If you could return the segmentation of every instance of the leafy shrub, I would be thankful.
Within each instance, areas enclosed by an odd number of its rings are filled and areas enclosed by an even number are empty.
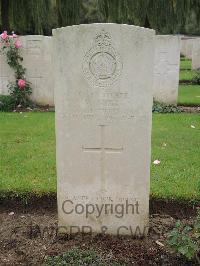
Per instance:
[[[15,102],[12,96],[8,95],[0,95],[0,111],[7,111],[5,112],[12,111],[15,107]]]
[[[29,106],[31,102],[28,96],[32,93],[31,90],[30,84],[27,82],[26,81],[26,85],[23,89],[19,87],[17,83],[10,83],[9,86],[10,94],[13,99],[15,103],[15,108],[18,105],[25,107]]]
[[[185,225],[179,221],[177,222],[175,227],[169,234],[168,239],[168,243],[171,248],[176,252],[184,256],[189,260],[196,260],[200,265],[200,215],[200,211],[198,211],[198,213],[197,217],[192,226]]]
[[[154,113],[180,113],[181,111],[177,106],[173,105],[166,105],[166,104],[155,101],[154,100],[152,111]]]
[[[19,105],[26,107],[30,101],[27,97],[32,93],[31,84],[25,79],[26,73],[26,68],[24,68],[22,64],[23,58],[22,58],[20,49],[22,45],[16,34],[8,35],[6,30],[0,35],[0,52],[6,56],[7,62],[11,69],[13,69],[15,74],[15,83],[9,82],[8,87],[10,94],[14,100],[16,106]]]
[[[49,257],[46,258],[44,263],[43,266],[82,266],[80,265],[89,266],[107,266],[114,265],[112,266],[126,265],[124,264],[120,264],[113,262],[111,265],[111,261],[109,261],[103,258],[93,250],[83,250],[75,248],[71,250],[70,250],[62,255],[59,256]]]
[[[200,85],[200,70],[199,70],[197,71],[196,72],[196,73],[192,80],[193,83]]]

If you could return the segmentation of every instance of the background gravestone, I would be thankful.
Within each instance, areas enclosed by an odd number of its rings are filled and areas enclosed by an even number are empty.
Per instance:
[[[185,56],[186,58],[191,59],[192,59],[193,44],[198,37],[192,36],[193,37],[186,36],[182,36],[181,39],[181,54]]]
[[[180,37],[176,36],[168,35],[156,35],[155,49],[154,68],[153,96],[156,101],[162,102],[168,104],[176,104],[178,96],[179,77],[180,57]]]
[[[196,38],[193,43],[192,58],[192,69],[197,70],[199,70],[200,68],[200,38]]]
[[[52,37],[43,36],[39,35],[28,35],[19,37],[21,44],[22,42],[21,54],[23,58],[23,65],[26,69],[26,79],[31,82],[32,92],[31,96],[31,100],[38,104],[43,105],[47,105],[54,106],[53,78],[52,63]],[[7,86],[10,81],[15,82],[14,72],[9,66],[6,61],[6,57],[3,53],[0,57],[0,94],[9,94]]]
[[[52,39],[51,37],[36,35],[27,35],[29,36],[24,36],[20,38],[23,45],[23,49],[24,65],[27,70],[27,78],[32,84],[33,91],[31,97],[33,101],[39,104],[44,105],[49,104],[47,105],[54,106],[53,80],[52,61]]]
[[[58,204],[59,224],[64,232],[83,230],[86,225],[91,232],[107,232],[113,234],[133,234],[139,228],[142,232],[148,224],[151,135],[152,83],[153,71],[154,41],[154,31],[147,29],[128,25],[106,24],[91,24],[74,26],[53,30],[55,71],[55,97],[56,119],[57,157],[58,195]]]
[[[12,70],[7,63],[6,56],[4,54],[0,54],[0,95],[5,95],[9,94],[9,90],[8,90],[7,86],[9,82],[13,82],[14,78],[13,72]]]

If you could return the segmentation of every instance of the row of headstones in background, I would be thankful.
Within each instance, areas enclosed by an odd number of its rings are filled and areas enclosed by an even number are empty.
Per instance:
[[[52,54],[52,48],[53,44],[52,37],[38,36],[24,36],[20,38],[23,44],[23,50],[24,64],[27,69],[27,79],[31,81],[33,89],[32,100],[41,105],[49,104],[50,106],[54,105],[53,65]],[[154,98],[158,101],[161,101],[167,103],[172,103],[176,104],[178,92],[179,68],[180,44],[179,37],[167,35],[156,35],[155,51],[154,70],[153,93]],[[13,74],[5,62],[5,58],[0,55],[0,94],[7,94],[7,87],[8,80],[13,80]]]
[[[181,54],[188,58],[192,60],[192,70],[193,68],[195,70],[200,69],[200,37],[188,37],[183,36],[181,39]]]

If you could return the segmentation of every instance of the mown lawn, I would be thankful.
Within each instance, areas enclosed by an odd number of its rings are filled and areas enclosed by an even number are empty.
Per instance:
[[[192,81],[193,77],[196,76],[196,71],[194,70],[192,70],[192,61],[189,59],[185,58],[181,58],[180,63],[180,69],[179,80],[184,81],[184,80],[188,81]]]
[[[182,114],[158,114],[153,116],[152,141],[152,160],[157,159],[161,161],[160,166],[152,165],[151,170],[151,195],[158,197],[169,198],[196,199],[200,200],[200,114]]]
[[[179,85],[178,102],[179,105],[189,105],[193,106],[195,105],[200,106],[200,85]]]
[[[183,70],[188,69],[186,70],[191,69],[192,62],[191,59],[183,58],[181,58],[180,61],[180,69]]]
[[[54,122],[54,113],[25,113],[21,114],[17,113],[0,113],[0,154],[1,158],[0,171],[0,189],[4,191],[12,191],[22,193],[46,193],[55,192],[56,188],[56,177],[55,154],[55,145]]]
[[[179,76],[179,80],[184,81],[184,80],[187,81],[192,81],[192,80],[196,75],[196,71],[192,70],[181,70]]]
[[[29,195],[33,193],[41,195],[49,193],[56,192],[56,175],[55,152],[54,113],[0,113],[0,185],[1,196],[5,196],[9,192],[16,194],[22,194]],[[157,159],[161,160],[160,165],[151,164],[151,194],[155,197],[183,199],[200,200],[200,116],[197,114],[155,114],[153,118],[152,147],[152,162]],[[196,127],[192,129],[191,125]]]
[[[193,85],[185,84],[181,84],[180,86],[179,84],[178,103],[180,105],[181,105],[196,106],[194,105],[200,106],[200,85]],[[191,59],[181,58],[180,65],[180,71],[179,80],[182,81],[192,81],[193,77],[196,76],[197,71],[191,70]]]

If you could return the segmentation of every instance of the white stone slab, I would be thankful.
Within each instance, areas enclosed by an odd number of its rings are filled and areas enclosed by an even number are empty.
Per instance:
[[[176,104],[178,95],[179,76],[180,58],[180,36],[164,35],[156,35],[155,50],[154,67],[154,71],[153,96],[156,101],[162,102],[168,104]]]
[[[24,59],[23,65],[27,70],[26,75],[26,79],[32,83],[32,92],[31,99],[38,104],[54,106],[54,96],[53,87],[54,89],[53,80],[54,82],[53,73],[52,50],[52,37],[43,36],[37,35],[28,35],[26,36],[21,36],[20,39],[23,45],[22,50],[22,55]],[[0,59],[0,94],[9,94],[7,87],[9,81],[14,81],[14,73],[7,64],[5,56],[1,54]]]
[[[8,65],[6,61],[6,57],[2,54],[0,56],[0,95],[5,95],[9,94],[8,86],[7,88],[8,83],[13,81],[13,73],[9,66]]]
[[[154,31],[134,26],[111,24],[92,24],[75,26],[53,30],[55,70],[56,137],[57,154],[58,198],[58,210],[60,230],[67,233],[89,231],[96,233],[105,231],[111,234],[137,234],[140,228],[142,234],[147,232],[149,208],[149,190],[150,168],[152,88],[154,44]],[[98,209],[102,210],[100,215]]]
[[[41,105],[47,105],[54,106],[54,96],[53,87],[54,89],[53,81],[54,83],[53,74],[52,49],[52,37],[43,36],[39,35],[27,35],[29,36],[24,36],[20,38],[22,42],[23,46],[23,50],[24,64],[27,70],[27,78],[32,84],[33,91],[31,97],[33,101]]]
[[[186,58],[191,59],[192,59],[193,44],[198,37],[192,36],[193,37],[187,36],[183,36],[185,37],[181,37],[181,54],[185,56]]]
[[[192,59],[192,69],[197,70],[199,69],[200,71],[200,38],[197,38],[193,43]]]
[[[186,56],[188,59],[192,59],[192,54],[193,44],[195,39],[188,39],[186,42]]]

